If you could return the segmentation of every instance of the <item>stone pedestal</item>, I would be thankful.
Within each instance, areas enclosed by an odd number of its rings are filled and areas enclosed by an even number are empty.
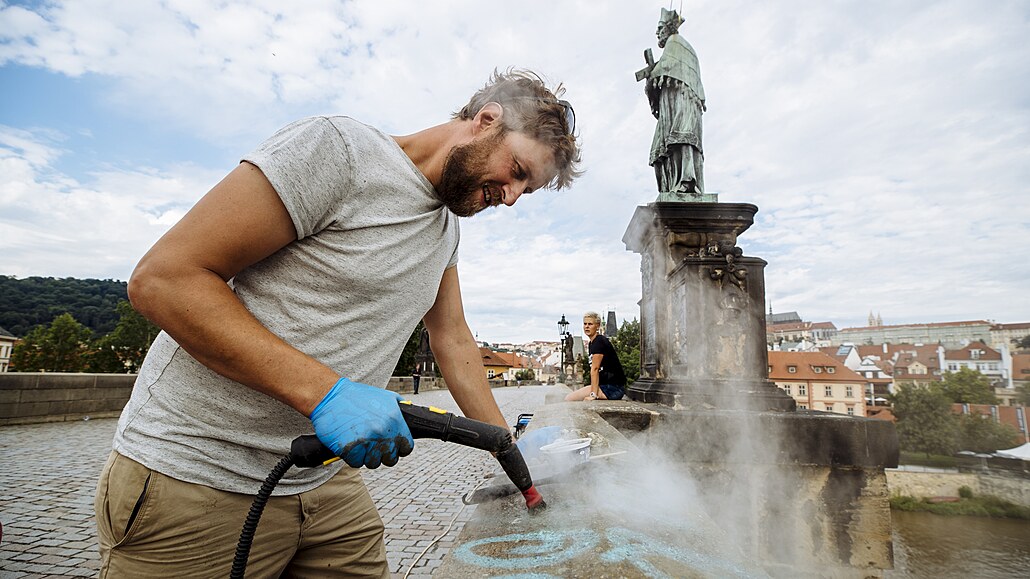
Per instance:
[[[736,244],[738,235],[751,226],[758,207],[750,204],[657,202],[637,208],[623,239],[627,248],[641,255],[642,292],[641,311],[641,377],[627,389],[632,400],[686,406],[701,404],[723,408],[763,410],[793,410],[796,403],[767,380],[768,357],[765,336],[765,301],[764,272],[765,260],[743,256]]]

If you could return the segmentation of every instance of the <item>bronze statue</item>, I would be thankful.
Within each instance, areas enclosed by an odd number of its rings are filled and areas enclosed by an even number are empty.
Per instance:
[[[637,81],[646,79],[645,91],[657,123],[650,154],[649,164],[654,167],[659,191],[658,201],[697,201],[716,202],[716,195],[704,195],[702,132],[702,114],[706,110],[704,89],[701,82],[697,55],[689,43],[677,33],[684,20],[675,10],[662,9],[657,31],[658,45],[664,50],[658,62],[654,62],[650,49],[645,50],[645,60],[648,66],[637,73]]]

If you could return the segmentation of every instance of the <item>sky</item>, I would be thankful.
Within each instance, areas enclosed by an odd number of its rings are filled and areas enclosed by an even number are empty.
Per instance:
[[[463,221],[459,269],[468,324],[481,341],[556,340],[562,314],[578,329],[583,311],[615,311],[620,322],[639,317],[640,259],[621,242],[635,207],[655,201],[658,190],[647,158],[655,125],[640,83],[633,82],[647,47],[660,54],[654,34],[663,1],[326,1],[91,0],[0,3],[0,275],[127,279],[145,251],[246,154],[281,126],[308,115],[343,114],[400,136],[445,122],[497,68],[527,67],[564,89],[575,109],[586,174],[562,192],[542,191]],[[864,326],[871,311],[889,324],[979,320],[1030,322],[1030,4],[1019,0],[864,0],[684,1],[682,34],[698,53],[708,109],[704,116],[705,184],[723,202],[756,204],[756,223],[737,240],[745,255],[766,259],[767,308],[845,327]]]

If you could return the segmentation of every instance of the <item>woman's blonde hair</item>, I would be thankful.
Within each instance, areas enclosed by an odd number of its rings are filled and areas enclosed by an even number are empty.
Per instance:
[[[584,313],[584,320],[589,319],[593,319],[597,324],[599,328],[603,329],[601,316],[598,313],[591,311]]]

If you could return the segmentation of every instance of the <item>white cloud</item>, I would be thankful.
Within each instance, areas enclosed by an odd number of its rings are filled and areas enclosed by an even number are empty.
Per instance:
[[[127,279],[134,264],[176,218],[180,217],[215,180],[213,172],[194,166],[170,166],[161,171],[141,168],[130,170],[106,169],[89,174],[85,183],[57,172],[52,165],[62,154],[47,137],[0,126],[0,252],[0,268],[5,274],[18,276],[43,275]]]
[[[992,2],[990,10],[971,2],[755,2],[710,0],[689,3],[683,32],[699,54],[708,103],[705,121],[706,184],[725,201],[758,204],[758,222],[739,240],[746,253],[767,259],[767,291],[775,307],[844,326],[863,323],[868,310],[880,311],[888,323],[988,318],[1004,321],[1030,320],[1030,271],[1017,265],[1030,244],[1029,167],[1030,149],[1030,9],[1017,0]],[[550,338],[556,317],[615,305],[620,317],[633,318],[639,295],[638,259],[620,243],[634,208],[655,197],[653,174],[646,161],[654,124],[634,74],[648,46],[658,54],[654,33],[659,9],[668,3],[594,2],[306,2],[298,7],[270,1],[218,3],[79,0],[44,4],[36,13],[14,5],[0,8],[0,64],[22,64],[68,75],[93,75],[113,81],[107,99],[125,114],[240,154],[294,116],[339,111],[401,135],[444,121],[496,67],[528,66],[565,85],[577,112],[588,174],[568,192],[539,192],[518,205],[465,223],[461,268],[469,319],[484,340]],[[221,175],[184,151],[182,158],[79,175],[57,172],[55,158],[75,155],[40,127],[14,126],[32,134],[6,131],[1,218],[41,245],[6,253],[8,273],[82,275],[90,263],[110,264],[105,271],[126,271],[144,249],[100,240],[127,234],[137,243],[153,238]],[[93,229],[65,221],[63,228],[47,228],[35,213],[55,206],[102,213]],[[74,239],[90,259],[58,246]],[[97,233],[117,220],[126,233]],[[25,199],[35,196],[50,200],[39,208]]]

